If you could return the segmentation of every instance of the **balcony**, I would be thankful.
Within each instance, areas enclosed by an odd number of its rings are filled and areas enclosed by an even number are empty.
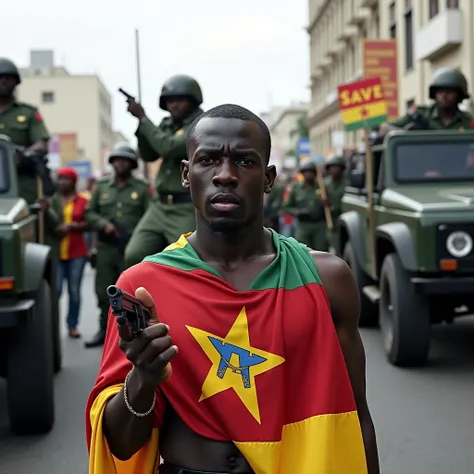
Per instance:
[[[347,26],[342,32],[338,34],[336,39],[340,42],[348,42],[352,38],[357,35],[357,30],[356,28],[351,26]]]
[[[429,23],[416,34],[415,43],[415,52],[416,60],[432,60],[459,46],[463,42],[462,11],[458,9],[448,9],[441,12],[429,21]]]
[[[370,10],[366,8],[359,8],[348,21],[348,25],[353,26],[360,27],[370,16]]]

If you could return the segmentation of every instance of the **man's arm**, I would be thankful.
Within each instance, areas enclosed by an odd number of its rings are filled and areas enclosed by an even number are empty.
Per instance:
[[[375,430],[368,406],[366,395],[366,361],[365,352],[358,328],[360,305],[359,293],[355,281],[349,268],[343,260],[331,254],[313,252],[313,257],[319,270],[322,281],[330,304],[335,327],[341,347],[352,386],[359,416],[367,460],[368,474],[379,474],[380,472]]]
[[[48,151],[48,143],[50,136],[42,117],[38,110],[34,109],[30,124],[29,133],[29,139],[32,144],[27,150],[38,154],[42,156],[47,155]]]
[[[98,186],[97,186],[92,195],[87,205],[85,213],[85,218],[87,222],[91,229],[98,231],[102,230],[107,224],[109,221],[99,214],[99,204],[100,190]]]
[[[183,133],[175,134],[156,126],[147,118],[141,120],[136,133],[137,138],[140,140],[140,138],[145,139],[148,143],[149,147],[155,151],[155,159],[162,156],[164,160],[177,160],[181,161],[186,155],[186,147],[187,133],[183,128]]]

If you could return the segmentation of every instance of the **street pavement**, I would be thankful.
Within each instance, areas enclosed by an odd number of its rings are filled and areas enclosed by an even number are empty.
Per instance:
[[[432,354],[429,366],[421,369],[405,370],[392,367],[385,360],[378,332],[366,330],[362,331],[367,354],[368,398],[377,432],[382,470],[382,474],[472,474],[474,470],[474,318],[468,318],[451,325],[435,326]],[[64,368],[56,378],[56,425],[49,435],[41,437],[17,438],[9,434],[5,406],[5,384],[0,380],[0,473],[30,474],[87,474],[88,464],[84,433],[84,409],[87,397],[95,379],[100,361],[101,350],[83,349],[83,341],[64,339]],[[92,336],[96,328],[97,314],[92,272],[88,269],[83,285],[83,305],[81,329],[85,338]]]

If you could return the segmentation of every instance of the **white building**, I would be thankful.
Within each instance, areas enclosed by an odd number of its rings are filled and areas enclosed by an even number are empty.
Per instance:
[[[337,85],[363,78],[361,39],[383,39],[396,38],[398,50],[398,111],[402,115],[411,104],[428,102],[428,90],[430,81],[436,69],[447,66],[458,68],[466,75],[470,87],[474,87],[474,1],[470,0],[309,0],[310,67],[312,95],[309,117],[310,138],[314,149],[326,149],[331,147],[332,132],[343,130],[337,99]],[[356,146],[359,142],[358,133],[345,133],[345,146]]]
[[[122,141],[123,135],[113,131],[112,124],[111,96],[97,75],[72,75],[65,68],[54,66],[53,51],[30,51],[30,65],[20,70],[22,80],[17,93],[18,100],[37,105],[52,136],[57,136],[61,146],[61,166],[75,160],[86,160],[90,161],[94,170],[102,170],[104,166],[104,158],[117,141]]]

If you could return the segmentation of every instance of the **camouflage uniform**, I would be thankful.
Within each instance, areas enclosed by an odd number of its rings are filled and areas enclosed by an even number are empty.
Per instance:
[[[97,250],[95,289],[100,310],[99,325],[99,331],[91,341],[86,343],[86,347],[95,347],[103,344],[107,322],[109,303],[106,293],[107,286],[115,283],[124,269],[124,252],[127,241],[140,220],[148,209],[151,197],[147,183],[140,179],[131,176],[124,186],[119,187],[115,179],[106,178],[98,182],[92,195],[86,210],[86,219],[90,227],[97,232],[98,245]],[[113,163],[114,158],[126,158],[132,160],[136,169],[138,163],[136,153],[131,147],[120,145],[109,155],[109,163]],[[121,234],[119,238],[104,235],[103,229],[111,221]]]
[[[138,225],[133,234],[125,253],[125,259],[127,267],[140,262],[145,256],[162,251],[166,246],[178,239],[181,234],[195,230],[195,222],[194,209],[189,191],[183,188],[181,174],[181,161],[187,158],[186,148],[187,132],[193,121],[203,113],[200,107],[203,101],[202,93],[199,84],[189,76],[178,75],[171,78],[164,84],[160,98],[160,107],[166,111],[166,99],[174,97],[188,97],[194,106],[187,117],[177,123],[170,117],[165,118],[157,128],[148,118],[141,122],[136,132],[141,158],[147,162],[152,162],[161,157],[163,160],[155,183],[156,197],[145,215]]]
[[[284,206],[285,211],[296,218],[295,238],[314,250],[324,251],[328,251],[327,230],[324,207],[321,196],[321,191],[315,179],[313,184],[309,184],[305,182],[294,183],[289,196]],[[300,168],[300,172],[311,171],[316,175],[316,167],[313,163],[309,162],[303,164]]]
[[[446,125],[441,119],[438,109],[437,104],[433,103],[432,105],[422,105],[410,110],[407,114],[391,122],[390,125],[402,128],[416,128],[438,130],[461,130],[474,128],[474,117],[469,112],[463,111],[458,108],[457,112],[452,121]],[[458,91],[458,104],[469,97],[467,81],[464,75],[458,70],[450,68],[443,68],[436,71],[429,89],[429,97],[434,100],[436,97],[436,92],[441,89],[452,89]]]
[[[327,171],[331,167],[337,166],[341,168],[342,172],[339,180],[335,181],[332,176],[328,176],[325,180],[325,186],[328,199],[329,199],[331,215],[334,228],[332,230],[328,229],[328,240],[331,246],[335,249],[335,235],[337,228],[337,222],[342,210],[341,206],[347,179],[344,172],[345,172],[346,166],[344,157],[340,156],[336,156],[328,160],[325,166]]]

